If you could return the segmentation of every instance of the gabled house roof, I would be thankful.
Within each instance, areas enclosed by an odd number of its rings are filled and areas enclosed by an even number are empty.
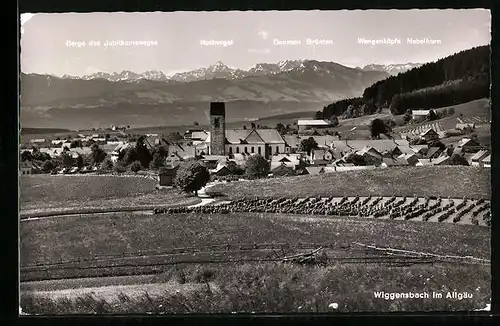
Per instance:
[[[270,144],[282,144],[285,142],[283,138],[276,129],[256,129],[256,131],[265,143]]]
[[[489,155],[489,152],[486,150],[480,150],[471,157],[471,161],[478,161],[484,158]]]
[[[430,147],[426,155],[426,158],[431,158],[437,155],[439,155],[439,154],[442,150],[438,147]]]
[[[484,163],[491,163],[491,154],[489,154],[489,155],[485,157],[482,161]]]
[[[437,135],[437,132],[431,128],[428,129],[420,134],[420,136],[424,136],[428,135],[433,134]]]
[[[306,169],[309,175],[316,175],[324,173],[325,171],[324,167],[307,167],[304,169]]]
[[[298,148],[300,144],[301,140],[301,139],[299,136],[295,135],[284,135],[282,136],[285,141],[286,144],[292,148]]]
[[[458,142],[457,147],[462,147],[467,145],[468,146],[480,146],[480,144],[476,141],[469,138],[464,138]]]
[[[314,119],[310,120],[306,119],[300,119],[302,120],[298,120],[297,125],[300,126],[327,126],[331,124],[325,120],[319,119]]]

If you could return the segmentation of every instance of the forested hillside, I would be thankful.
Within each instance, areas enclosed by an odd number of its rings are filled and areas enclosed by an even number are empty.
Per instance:
[[[323,108],[323,115],[327,118],[334,114],[339,115],[346,111],[349,105],[359,106],[361,114],[371,114],[379,109],[389,107],[392,113],[396,115],[405,113],[408,109],[431,108],[457,104],[489,96],[490,78],[490,46],[482,46],[462,51],[453,55],[408,71],[377,82],[365,89],[362,99],[355,98],[338,101]]]

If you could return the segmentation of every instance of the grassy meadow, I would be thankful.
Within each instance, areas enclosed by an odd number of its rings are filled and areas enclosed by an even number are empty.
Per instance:
[[[221,195],[229,199],[248,198],[306,197],[325,196],[393,196],[436,196],[458,198],[466,197],[471,198],[491,198],[490,169],[466,166],[427,166],[425,167],[395,167],[387,169],[339,172],[312,176],[300,176],[265,179],[219,184],[207,189],[207,193]]]
[[[34,213],[66,210],[70,211],[79,210],[84,211],[90,208],[113,208],[155,205],[160,206],[185,204],[186,205],[194,204],[199,202],[199,198],[188,197],[174,189],[155,189],[156,181],[148,178],[136,177],[101,175],[69,176],[29,175],[20,177],[20,205],[21,213]]]
[[[64,295],[63,291],[49,292],[41,291],[40,286],[34,285],[26,286],[20,297],[20,306],[25,314],[107,314],[147,313],[156,314],[187,313],[270,313],[365,312],[422,311],[468,311],[484,308],[491,299],[489,266],[471,265],[453,265],[441,264],[418,266],[395,267],[354,264],[342,264],[323,266],[302,266],[287,264],[262,263],[258,264],[227,264],[219,266],[178,266],[168,269],[162,276],[164,282],[142,287],[142,292],[136,288],[115,286],[91,288],[92,292],[80,289],[76,291],[78,295]],[[443,298],[403,299],[388,300],[375,297],[375,292],[386,292],[443,293]],[[461,300],[446,298],[446,294],[453,291],[468,292],[473,297]],[[45,290],[52,287],[45,285]]]

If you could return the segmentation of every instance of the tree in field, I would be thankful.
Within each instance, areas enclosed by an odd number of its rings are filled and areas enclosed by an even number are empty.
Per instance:
[[[50,173],[52,170],[56,168],[56,165],[54,161],[50,160],[46,160],[42,165],[42,171],[46,173]]]
[[[131,171],[136,173],[142,169],[142,165],[140,161],[135,161],[130,165],[130,169]]]
[[[453,154],[450,158],[449,163],[447,164],[452,165],[461,165],[466,166],[464,165],[469,165],[466,159],[462,156],[458,154]]]
[[[113,163],[110,158],[105,158],[101,163],[100,165],[100,169],[104,171],[109,171],[113,170]]]
[[[276,126],[276,130],[282,135],[286,133],[287,129],[286,128],[282,123],[278,123]]]
[[[158,151],[159,152],[155,152],[149,166],[152,169],[157,169],[164,166],[165,162],[165,155]]]
[[[21,162],[27,161],[31,161],[32,160],[32,156],[30,152],[28,151],[23,151],[21,154]]]
[[[379,119],[375,119],[371,121],[370,127],[371,135],[372,139],[380,139],[380,134],[384,134],[388,136],[391,131],[390,127],[385,124],[383,120]]]
[[[103,149],[100,148],[97,144],[93,144],[91,147],[91,153],[94,165],[95,164],[99,164],[106,158],[106,154]]]
[[[137,158],[145,169],[148,167],[153,157],[152,156],[146,144],[146,136],[140,136],[137,141],[136,144],[135,149],[137,154]]]
[[[364,156],[354,153],[353,153],[346,158],[346,162],[349,163],[353,164],[356,166],[363,166],[367,165],[366,162],[366,160]]]
[[[63,166],[67,168],[69,168],[73,166],[74,162],[73,158],[66,152],[62,152],[60,156],[62,161]]]
[[[317,111],[315,114],[314,119],[320,120],[323,119],[323,112],[321,111]]]
[[[84,165],[84,160],[82,156],[83,155],[78,154],[77,158],[75,160],[75,164],[78,166],[76,167],[82,168]]]
[[[246,162],[245,174],[250,178],[252,179],[265,177],[268,175],[270,168],[269,164],[265,158],[263,156],[259,155],[254,155],[249,158]]]
[[[246,130],[247,130],[247,126],[245,125],[243,125],[243,129]]]
[[[334,114],[330,117],[329,122],[331,126],[331,127],[335,127],[339,125],[339,121],[337,116]]]
[[[251,129],[256,129],[256,124],[252,122],[251,125]]]
[[[318,148],[318,144],[317,143],[314,139],[313,137],[308,137],[310,138],[304,139],[300,142],[299,149],[300,151],[307,152],[308,155],[310,155],[312,150]]]
[[[408,109],[405,113],[403,117],[403,120],[406,125],[412,118],[412,110]]]
[[[226,165],[232,175],[241,175],[245,172],[244,169],[243,169],[236,164],[236,162],[232,161],[227,162],[227,165]]]
[[[437,119],[438,119],[438,117],[435,111],[434,110],[430,110],[427,116],[427,120],[429,121],[433,121]]]
[[[199,126],[199,123],[195,121],[193,124],[193,125],[198,126]]]
[[[190,193],[195,192],[195,195],[197,195],[199,190],[206,185],[209,180],[210,176],[208,169],[204,165],[199,162],[194,160],[190,160],[182,163],[178,168],[174,182],[175,186],[185,192],[189,192]]]

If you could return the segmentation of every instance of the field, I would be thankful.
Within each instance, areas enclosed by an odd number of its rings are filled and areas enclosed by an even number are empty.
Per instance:
[[[328,197],[332,196],[336,197],[351,196],[355,195],[362,196],[436,196],[458,198],[466,197],[471,198],[490,198],[491,194],[490,177],[491,170],[466,166],[434,166],[432,167],[397,167],[388,169],[355,171],[331,173],[314,176],[305,176],[287,177],[249,181],[235,182],[215,185],[206,191],[210,194],[219,194],[229,199],[248,198],[310,197],[323,196]]]
[[[145,177],[98,175],[72,176],[31,175],[20,177],[20,204],[21,214],[51,211],[80,210],[84,211],[88,208],[113,208],[157,205],[155,206],[186,204],[196,204],[200,199],[185,196],[172,189],[155,190],[156,181]]]
[[[338,311],[451,310],[468,310],[481,308],[491,301],[489,265],[468,264],[460,261],[421,263],[407,259],[398,265],[398,256],[384,256],[379,252],[358,246],[354,243],[443,255],[469,256],[486,259],[490,256],[489,229],[475,226],[446,224],[420,223],[386,220],[363,220],[352,218],[301,216],[295,215],[242,213],[218,215],[181,214],[132,216],[127,213],[118,218],[96,216],[91,220],[72,217],[21,223],[21,303],[24,311],[30,313],[92,313],[101,306],[101,312],[228,312],[232,311],[283,312],[332,311],[328,306],[332,301],[339,304]],[[215,263],[222,258],[256,258],[304,251],[305,244],[313,244],[309,247],[324,246],[326,265],[306,266],[274,262]],[[473,292],[472,300],[389,300],[375,299],[372,292],[445,291]],[[95,288],[108,285],[116,287],[100,290],[105,292],[108,303],[104,304],[99,297],[85,297],[85,287]],[[117,286],[144,283],[143,289],[151,288],[150,283],[158,283],[150,301],[147,294]],[[49,275],[53,278],[108,276],[101,278],[29,282],[37,279],[37,274]],[[80,260],[79,264],[66,264],[67,269],[46,266],[37,270],[35,263],[56,263],[62,261]],[[73,294],[69,299],[61,298],[61,292],[76,285],[84,287],[76,292],[82,297],[76,300]],[[154,273],[155,277],[135,276],[135,282],[110,276]],[[111,298],[120,292],[128,293],[130,297],[119,304],[119,297]],[[274,243],[279,250],[265,250],[263,243]],[[339,263],[343,259],[356,258],[361,261]],[[251,250],[252,243],[261,244],[260,250]],[[195,264],[200,261],[212,259],[213,263]],[[209,291],[204,283],[204,278],[209,278]],[[240,247],[239,252],[233,253],[235,245]],[[228,245],[234,246],[228,253]],[[186,263],[189,256],[192,263]]]

